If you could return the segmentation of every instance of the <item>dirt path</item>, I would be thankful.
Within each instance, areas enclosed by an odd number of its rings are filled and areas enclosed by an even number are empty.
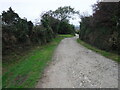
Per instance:
[[[38,88],[118,88],[118,64],[115,62],[100,55],[88,49],[87,49],[76,42],[76,37],[72,38],[67,38],[63,39],[56,49],[55,54],[53,58],[53,62],[50,65],[45,71],[43,78],[39,81],[37,86],[35,87]]]

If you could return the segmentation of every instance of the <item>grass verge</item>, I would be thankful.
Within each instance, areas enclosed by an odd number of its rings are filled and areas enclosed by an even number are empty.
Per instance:
[[[2,81],[2,87],[5,88],[34,88],[37,83],[37,82],[41,77],[44,70],[44,69],[52,59],[52,56],[55,49],[59,43],[62,39],[67,37],[71,37],[71,35],[59,35],[57,38],[53,39],[53,41],[47,44],[48,45],[34,47],[33,49],[28,51],[29,52],[25,52],[25,55],[24,55],[20,58],[12,63],[5,63],[4,61],[3,66],[3,70],[6,70],[3,72]]]
[[[108,58],[118,62],[119,64],[120,60],[120,56],[116,54],[109,52],[107,52],[103,50],[101,50],[92,46],[89,44],[88,44],[85,42],[79,39],[77,39],[77,42],[89,49],[93,50],[93,51],[98,53]]]
[[[58,36],[65,37],[71,37],[75,35],[65,34],[61,34]]]

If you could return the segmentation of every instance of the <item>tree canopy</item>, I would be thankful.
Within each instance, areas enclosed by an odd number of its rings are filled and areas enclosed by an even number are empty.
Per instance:
[[[64,21],[64,20],[72,18],[73,15],[75,14],[79,14],[79,12],[74,10],[74,8],[72,8],[69,6],[63,6],[65,7],[60,7],[56,10],[53,12],[54,17],[62,21]]]
[[[43,26],[46,27],[51,27],[54,33],[64,33],[65,34],[70,33],[75,34],[73,33],[75,29],[70,27],[72,26],[69,24],[69,19],[72,18],[73,15],[75,14],[79,14],[79,12],[74,10],[74,8],[69,7],[71,6],[66,6],[64,7],[60,7],[54,11],[50,10],[47,12],[46,12],[43,14],[41,16],[42,19],[41,20]],[[69,27],[70,28],[65,28],[65,27]]]

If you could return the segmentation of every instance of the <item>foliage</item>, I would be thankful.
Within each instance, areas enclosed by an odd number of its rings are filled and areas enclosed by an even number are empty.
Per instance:
[[[66,6],[64,7],[60,7],[56,10],[53,12],[54,17],[60,20],[61,21],[63,21],[67,19],[72,18],[72,15],[77,14],[79,14],[79,12],[74,10],[75,9],[70,7],[70,6]]]
[[[59,30],[58,33],[61,34],[73,34],[74,36],[75,31],[74,26],[69,24],[68,23],[63,21],[64,22],[60,22]]]
[[[53,37],[53,31],[51,27],[46,23],[48,23],[50,22],[46,20],[48,19],[44,19],[45,21],[43,22],[43,26],[41,25],[36,25],[35,27],[31,21],[27,21],[27,19],[21,19],[18,14],[13,11],[12,8],[9,8],[9,10],[5,12],[6,11],[3,11],[2,16],[2,29],[3,33],[2,37],[3,41],[3,48],[4,52],[3,52],[4,54],[8,52],[8,50],[14,50],[12,49],[19,47],[23,47],[23,49],[25,45],[32,45],[34,43],[44,44],[51,41]]]
[[[11,24],[15,24],[18,20],[19,18],[18,14],[13,11],[11,7],[10,7],[8,11],[7,12],[3,11],[2,16],[2,21],[4,21],[3,24],[7,24],[10,25]]]
[[[67,20],[61,21],[53,16],[52,17],[53,12],[51,11],[49,11],[43,14],[41,18],[41,24],[33,25],[33,23],[25,18],[24,19],[20,18],[18,14],[13,11],[12,8],[8,8],[10,9],[6,11],[3,11],[2,16],[2,42],[3,58],[2,56],[3,62],[3,88],[13,87],[14,88],[20,88],[25,87],[23,88],[30,87],[34,87],[37,81],[41,75],[44,68],[51,59],[51,57],[55,48],[60,41],[62,39],[65,37],[70,37],[73,35],[62,35],[58,37],[57,38],[57,33],[58,35],[60,30],[66,34],[70,33],[71,34],[75,33],[74,32],[74,26],[64,21],[69,21]],[[31,51],[30,50],[32,46],[37,46],[39,47]],[[29,52],[31,53],[26,53]]]
[[[33,23],[30,21],[28,21],[27,24],[28,24],[28,28],[29,30],[28,35],[31,37],[32,32],[33,28]]]
[[[18,14],[10,7],[7,11],[3,11],[2,14],[2,32],[3,32],[2,36],[2,40],[3,44],[2,48],[4,52],[3,51],[3,55],[7,55],[10,52],[14,52],[15,49],[19,48],[23,48],[28,47],[34,44],[38,44],[42,45],[47,43],[51,41],[51,40],[57,36],[57,34],[74,34],[75,32],[74,26],[70,24],[69,25],[69,20],[67,20],[69,16],[69,14],[73,14],[76,13],[73,8],[69,7],[61,7],[54,11],[51,11],[51,10],[42,14],[41,17],[41,23],[40,23],[36,25],[32,25],[34,24],[30,21],[26,21],[28,20],[25,18],[24,19],[20,18]],[[56,16],[59,16],[60,12],[62,17],[65,15],[66,19],[65,17],[64,20],[60,20],[60,18],[56,18]]]
[[[7,45],[11,44],[14,45],[15,43],[19,43],[26,42],[29,34],[30,25],[28,28],[28,23],[26,19],[21,19],[18,15],[18,14],[13,11],[12,8],[9,8],[9,10],[7,12],[3,11],[2,16],[2,25],[3,23],[2,27],[3,25],[2,31],[3,29],[3,40],[4,46]],[[32,25],[31,28],[33,27]]]
[[[58,38],[53,39],[53,41],[45,45],[39,46],[41,45],[38,45],[29,50],[24,50],[21,52],[18,53],[23,53],[22,57],[21,55],[16,55],[16,53],[14,54],[10,53],[9,55],[12,55],[8,57],[9,61],[13,61],[14,59],[14,64],[13,62],[3,63],[3,73],[2,77],[3,75],[2,86],[4,88],[35,88],[36,85],[38,80],[42,77],[42,74],[44,69],[48,64],[52,58],[53,53],[56,47],[62,39],[67,37],[71,37],[71,35],[61,35],[57,37]]]
[[[28,27],[27,20],[22,19],[21,18],[15,26],[16,28],[14,32],[15,37],[19,40],[17,41],[21,43],[22,42],[26,42],[28,35],[29,31]]]
[[[119,18],[120,18],[119,15],[118,11],[120,10],[119,7],[120,7],[120,3],[116,2],[115,3],[103,2],[99,2],[93,6],[93,10],[94,12],[92,16],[83,16],[81,17],[81,21],[80,25],[81,29],[79,30],[81,30],[79,36],[80,34],[80,39],[81,39],[99,48],[107,51],[118,52],[118,48],[120,52],[120,45],[117,43],[120,43],[119,37],[120,35]]]
[[[51,27],[53,31],[52,31],[55,36],[57,33],[62,34],[74,34],[75,32],[74,26],[70,24],[69,23],[69,18],[72,18],[72,15],[77,14],[79,13],[73,9],[75,8],[71,8],[70,6],[66,6],[64,7],[60,7],[54,11],[51,10],[45,13],[41,16],[42,20],[41,18],[42,25],[46,28]]]

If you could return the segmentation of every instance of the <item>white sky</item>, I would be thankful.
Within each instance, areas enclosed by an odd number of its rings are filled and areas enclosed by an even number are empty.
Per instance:
[[[58,7],[63,6],[70,6],[76,10],[80,11],[80,13],[87,12],[89,13],[87,14],[92,14],[92,7],[90,7],[98,1],[96,0],[0,0],[0,12],[1,14],[4,9],[5,11],[8,10],[9,7],[12,7],[13,11],[14,9],[16,13],[18,13],[21,18],[26,17],[28,21],[29,20],[32,20],[34,23],[35,19],[38,19],[43,11],[54,10],[56,10]],[[79,25],[80,18],[79,20],[78,16],[75,20],[70,20],[71,23],[75,25]]]

